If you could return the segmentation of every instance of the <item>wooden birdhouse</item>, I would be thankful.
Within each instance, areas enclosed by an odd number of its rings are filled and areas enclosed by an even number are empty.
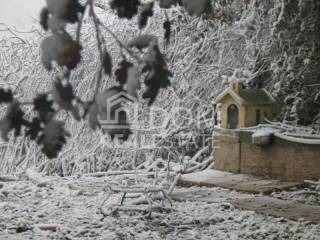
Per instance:
[[[254,126],[262,123],[264,118],[271,120],[276,116],[276,106],[275,101],[271,94],[267,90],[263,89],[245,89],[241,82],[235,82],[230,84],[230,87],[224,91],[217,97],[216,102],[221,105],[220,112],[220,128],[236,129],[238,128]]]

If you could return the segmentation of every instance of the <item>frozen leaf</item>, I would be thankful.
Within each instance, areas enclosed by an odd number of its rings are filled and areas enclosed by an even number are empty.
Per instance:
[[[140,50],[144,48],[148,47],[151,41],[155,41],[156,39],[156,37],[152,35],[144,34],[145,35],[141,35],[132,39],[128,44],[129,47],[135,47],[139,49]]]
[[[119,63],[118,67],[115,72],[116,80],[122,87],[125,83],[126,85],[128,74],[128,69],[133,66],[133,64],[125,60],[123,60]]]
[[[140,3],[138,0],[114,0],[110,1],[110,7],[117,12],[117,15],[121,18],[125,18],[130,19],[135,15],[137,14]]]
[[[52,159],[57,157],[62,148],[66,142],[66,137],[70,136],[70,135],[64,128],[64,123],[60,121],[52,120],[45,126],[45,127],[41,136],[39,137],[38,142],[39,145],[42,145],[42,151],[48,158]]]
[[[44,40],[41,45],[42,54],[41,58],[44,66],[47,70],[52,70],[52,61],[56,61],[58,65],[62,66],[66,66],[68,69],[72,69],[76,67],[76,66],[80,61],[81,56],[80,55],[81,47],[78,42],[72,40],[71,36],[64,32],[60,34],[56,33],[49,37]]]
[[[49,12],[54,16],[58,18],[68,22],[73,23],[77,22],[79,18],[77,13],[83,13],[84,11],[84,7],[80,4],[79,4],[78,0],[47,0],[47,4]]]
[[[65,66],[70,70],[75,68],[80,61],[81,57],[80,52],[82,48],[81,47],[77,41],[73,41],[67,34],[68,37],[65,38],[63,51],[58,56],[57,63],[61,66]]]
[[[151,106],[154,102],[159,92],[159,88],[157,87],[148,87],[144,93],[143,93],[142,97],[145,99],[149,99],[148,105]]]
[[[146,25],[149,17],[153,16],[153,6],[154,6],[153,2],[149,2],[151,3],[144,4],[142,7],[142,9],[138,19],[138,25],[140,29],[144,28]]]
[[[96,104],[92,104],[90,107],[89,112],[89,124],[92,129],[97,129],[95,128],[100,127],[100,124],[98,120],[98,108]]]
[[[99,124],[98,118],[99,110],[96,102],[95,101],[93,102],[87,102],[85,105],[85,111],[84,118],[87,115],[89,115],[89,125],[91,128],[95,130],[98,127],[100,127],[100,122]]]
[[[58,57],[57,49],[58,47],[60,48],[64,46],[58,46],[58,44],[54,43],[57,41],[55,35],[50,37],[49,37],[44,40],[41,45],[41,59],[44,66],[47,70],[51,70],[52,68],[52,61],[56,60]],[[60,42],[59,40],[58,42]]]
[[[15,136],[16,136],[20,135],[21,129],[23,125],[29,125],[29,122],[27,121],[23,118],[24,114],[20,107],[20,103],[17,101],[13,101],[8,107],[5,117],[0,121],[0,128],[2,137],[6,142],[8,139],[8,135],[11,130],[15,130]]]
[[[162,66],[158,65],[153,65],[152,67],[152,71],[150,71],[150,75],[151,75],[150,79],[153,80],[157,79],[157,83],[152,81],[148,82],[148,78],[146,78],[146,82],[145,80],[147,86],[153,85],[154,86],[158,86],[161,88],[166,88],[170,86],[170,82],[169,77],[171,77],[173,76],[171,72],[166,68]]]
[[[149,47],[147,52],[145,56],[144,55],[144,60],[149,64],[153,64],[166,65],[166,64],[157,44],[156,41],[152,41],[150,45],[149,43]]]
[[[170,86],[170,82],[169,78],[172,77],[172,73],[168,70],[166,64],[157,44],[151,44],[146,55],[144,59],[147,63],[145,67],[143,68],[143,72],[147,72],[146,79],[145,77],[144,83],[146,84],[147,88],[142,97],[149,99],[149,106],[153,103],[157,96],[160,88],[165,88]]]
[[[34,110],[40,112],[54,112],[55,110],[53,108],[53,101],[49,100],[48,99],[48,95],[46,94],[40,94],[33,100],[34,106]]]
[[[31,123],[26,132],[26,136],[30,136],[31,139],[34,140],[38,137],[39,133],[44,129],[41,126],[42,121],[38,118],[34,118]]]
[[[13,101],[13,95],[11,90],[6,90],[2,88],[0,88],[0,104],[3,103],[8,103]]]
[[[159,92],[160,88],[165,88],[169,86],[170,86],[170,82],[169,77],[172,77],[172,73],[162,66],[158,65],[153,65],[149,71],[145,79],[144,83],[146,84],[147,88],[142,97],[146,99],[149,99],[149,105],[151,105],[155,100]]]
[[[194,15],[199,16],[203,13],[209,8],[211,7],[211,4],[209,0],[182,0],[182,4],[185,9],[190,15]]]
[[[5,118],[1,120],[0,123],[1,136],[3,140],[8,141],[8,135],[12,129],[13,129],[12,124],[10,120],[6,118]]]
[[[65,28],[65,27],[67,23],[66,21],[55,16],[51,16],[53,17],[49,18],[48,23],[48,28],[49,28],[53,31],[58,31]]]
[[[105,74],[108,74],[110,77],[112,70],[112,59],[110,55],[106,50],[103,54],[103,59],[102,64]]]
[[[138,69],[134,66],[133,66],[129,68],[127,72],[128,76],[127,78],[126,89],[128,93],[132,96],[138,99],[137,90],[141,88],[139,78],[139,74]]]
[[[40,25],[41,25],[43,29],[47,31],[48,30],[48,26],[49,12],[48,8],[42,8],[41,12],[40,13]]]
[[[169,20],[168,20],[163,23],[163,27],[165,31],[164,36],[164,38],[166,41],[168,43],[170,39],[171,29],[171,24]]]
[[[48,95],[46,94],[40,94],[33,100],[34,110],[38,112],[40,117],[42,121],[46,122],[50,117],[55,110],[53,108],[53,101],[48,99]]]
[[[79,111],[78,107],[73,104],[75,97],[72,87],[70,83],[67,83],[63,84],[61,80],[56,80],[53,85],[54,85],[53,88],[52,92],[54,100],[60,107],[61,108],[65,110],[70,111],[75,119],[79,121],[80,119]]]

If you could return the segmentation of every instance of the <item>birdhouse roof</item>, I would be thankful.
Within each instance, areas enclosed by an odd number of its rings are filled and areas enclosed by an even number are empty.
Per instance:
[[[275,103],[275,101],[271,94],[266,90],[264,88],[260,89],[242,89],[241,91],[237,92],[232,89],[233,88],[228,88],[219,95],[216,100],[217,102],[221,102],[225,97],[230,96],[239,104],[242,105],[271,105]]]

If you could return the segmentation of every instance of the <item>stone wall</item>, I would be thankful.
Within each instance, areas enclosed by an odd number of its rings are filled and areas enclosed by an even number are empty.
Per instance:
[[[240,172],[240,140],[239,135],[236,131],[228,130],[221,130],[215,132],[213,139],[213,152],[215,161],[214,168],[218,170],[221,170],[233,172]]]
[[[251,144],[251,136],[253,132],[225,130],[218,130],[214,137],[214,156],[215,162],[214,167],[215,169],[240,173],[244,173],[289,181],[302,181],[306,179],[320,180],[320,145],[305,144],[292,142],[275,137],[273,137],[273,141],[271,145],[262,147]]]

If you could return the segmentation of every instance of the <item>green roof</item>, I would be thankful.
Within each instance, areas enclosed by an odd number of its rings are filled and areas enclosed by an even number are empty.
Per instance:
[[[274,99],[270,93],[264,89],[241,89],[240,92],[236,92],[231,88],[229,88],[224,91],[218,96],[217,95],[216,101],[219,102],[227,96],[229,95],[231,97],[240,104],[261,105],[271,105],[275,103]]]
[[[252,104],[263,105],[274,104],[274,100],[272,96],[264,89],[244,89],[239,92],[236,93],[240,98],[244,100],[244,104]]]

